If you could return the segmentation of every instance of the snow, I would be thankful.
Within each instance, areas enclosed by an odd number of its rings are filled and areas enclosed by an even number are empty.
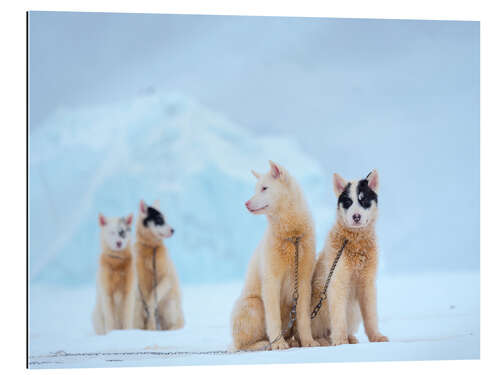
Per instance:
[[[429,273],[405,275],[381,275],[378,282],[380,328],[390,339],[390,343],[369,343],[363,333],[358,333],[360,344],[335,347],[305,348],[295,348],[284,351],[222,354],[201,352],[226,350],[230,344],[229,318],[232,307],[241,290],[241,283],[191,284],[183,286],[183,305],[185,310],[186,324],[184,330],[156,332],[134,330],[128,331],[114,331],[105,336],[97,336],[92,332],[91,317],[95,296],[95,288],[90,286],[67,287],[38,283],[31,286],[30,295],[30,314],[30,335],[29,358],[31,368],[88,367],[246,364],[369,361],[479,359],[479,273]]]

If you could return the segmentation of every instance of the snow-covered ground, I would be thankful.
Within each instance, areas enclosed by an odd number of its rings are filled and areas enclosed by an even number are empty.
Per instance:
[[[132,331],[114,331],[105,336],[98,336],[93,333],[90,318],[96,292],[92,286],[65,288],[38,283],[30,288],[30,311],[37,311],[30,318],[29,330],[30,346],[29,367],[34,368],[135,366],[279,363],[357,361],[479,359],[479,273],[429,273],[425,274],[402,276],[381,276],[379,280],[379,311],[381,331],[391,339],[389,343],[369,343],[363,333],[359,334],[360,344],[335,347],[297,348],[276,352],[261,352],[226,354],[209,352],[226,350],[230,344],[229,318],[232,306],[241,289],[241,283],[190,285],[183,286],[186,326],[183,330],[166,332]]]

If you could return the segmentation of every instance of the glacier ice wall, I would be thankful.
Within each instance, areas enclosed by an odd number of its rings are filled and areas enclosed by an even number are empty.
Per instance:
[[[325,234],[332,220],[332,207],[322,202],[329,188],[329,181],[318,163],[303,152],[297,142],[282,136],[271,137],[254,134],[186,97],[170,94],[150,94],[100,107],[60,109],[30,133],[30,194],[29,199],[30,281],[48,281],[75,284],[95,281],[99,248],[98,212],[112,216],[137,213],[140,198],[150,202],[159,199],[169,222],[177,231],[166,243],[183,282],[218,281],[243,278],[249,258],[263,232],[266,222],[264,216],[255,217],[246,211],[244,203],[253,193],[255,181],[249,169],[268,170],[268,158],[280,162],[294,174],[303,186],[318,223],[317,232]]]

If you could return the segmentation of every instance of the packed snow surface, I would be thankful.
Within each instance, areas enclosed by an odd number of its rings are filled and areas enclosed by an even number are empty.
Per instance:
[[[30,292],[30,310],[36,310],[38,314],[31,314],[29,329],[30,334],[29,363],[30,368],[145,366],[245,364],[365,361],[479,359],[479,273],[430,273],[410,276],[381,276],[378,283],[380,328],[390,339],[390,343],[369,343],[363,333],[357,332],[361,344],[333,347],[299,348],[273,352],[217,353],[227,349],[231,342],[229,323],[231,309],[241,290],[241,283],[227,283],[183,286],[183,303],[187,325],[182,330],[157,332],[136,330],[124,331],[114,331],[104,336],[95,336],[91,323],[91,314],[95,298],[95,288],[87,286],[68,288],[39,283],[32,286]]]

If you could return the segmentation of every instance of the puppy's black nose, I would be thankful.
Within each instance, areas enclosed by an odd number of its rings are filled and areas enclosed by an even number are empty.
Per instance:
[[[175,231],[172,227],[171,230],[171,234],[174,234]]]
[[[359,214],[354,214],[353,217],[353,219],[355,223],[359,223],[361,219],[361,215]]]

